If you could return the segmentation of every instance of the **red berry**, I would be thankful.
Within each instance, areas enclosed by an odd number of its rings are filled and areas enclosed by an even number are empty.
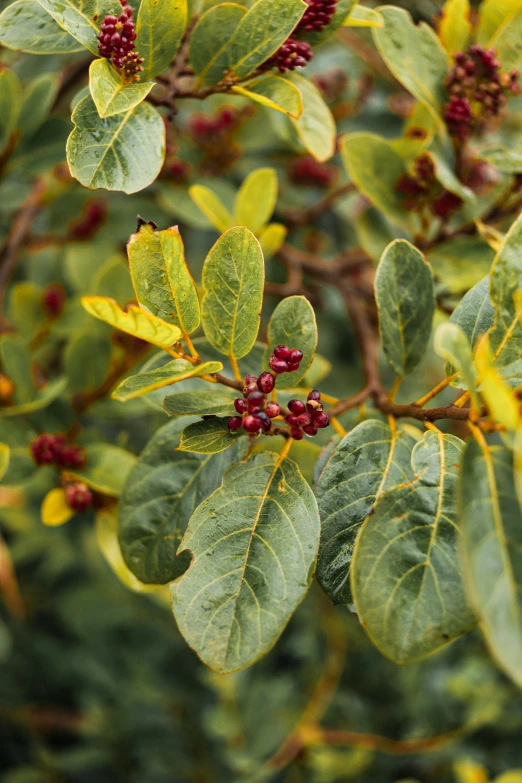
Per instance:
[[[266,413],[270,419],[274,418],[280,414],[281,410],[279,404],[275,402],[271,402],[267,404]]]
[[[249,413],[257,412],[263,403],[265,398],[263,393],[260,391],[253,391],[247,395],[246,399]]]
[[[310,436],[314,436],[317,434],[318,430],[317,426],[312,423],[308,425],[303,426],[303,430],[306,434]]]
[[[239,430],[242,424],[242,418],[239,416],[234,416],[229,418],[228,423],[228,429],[231,431],[235,431]]]
[[[266,371],[261,374],[257,380],[257,384],[260,390],[265,394],[270,393],[274,388],[275,384],[275,380],[273,375],[270,372]]]
[[[245,386],[251,383],[257,383],[257,379],[255,375],[251,374],[248,374],[245,378],[244,380]]]
[[[63,444],[63,445],[55,447],[56,457],[56,465],[63,468],[81,468],[85,465],[86,457],[84,449],[79,446],[72,444]]]
[[[318,390],[314,389],[309,392],[309,393],[306,400],[311,401],[311,400],[320,401],[321,399],[321,394]]]
[[[259,411],[256,416],[261,422],[261,427],[264,432],[268,432],[271,427],[271,422],[269,416],[263,411]]]
[[[305,412],[306,408],[305,404],[301,400],[293,399],[288,402],[288,407],[291,412],[298,415]]]
[[[65,486],[66,499],[67,503],[71,509],[77,512],[82,512],[92,505],[93,499],[92,493],[87,485],[81,481]]]
[[[274,349],[273,354],[277,359],[281,359],[286,360],[290,356],[291,350],[287,346],[283,345],[279,345]]]
[[[304,67],[313,58],[313,52],[309,43],[305,41],[299,41],[291,37],[289,37],[274,54],[264,64],[263,68],[266,69],[277,67],[281,73],[301,67]]]
[[[310,400],[312,401],[307,402],[306,408],[309,413],[322,412],[323,410],[323,405],[322,403],[315,400]]]
[[[44,465],[53,463],[56,455],[56,450],[55,435],[44,433],[35,438],[30,445],[30,450],[33,458],[37,465]]]
[[[302,361],[303,357],[303,352],[298,349],[293,349],[290,353],[288,357],[288,362],[291,363],[295,363],[299,364]]]
[[[53,283],[45,288],[42,293],[41,300],[42,308],[46,316],[51,319],[59,317],[63,311],[66,299],[66,293],[63,287],[57,283]]]
[[[242,425],[244,430],[249,433],[255,433],[259,432],[262,426],[261,419],[257,416],[251,415],[247,415],[242,421]]]
[[[288,371],[288,364],[285,360],[277,359],[274,355],[270,359],[269,364],[270,368],[277,374],[280,374]]]
[[[451,215],[462,207],[463,203],[462,199],[449,191],[444,190],[440,196],[433,202],[431,207],[432,211],[435,215],[443,220],[448,219]]]
[[[298,416],[298,422],[300,426],[305,427],[303,426],[308,426],[312,421],[312,417],[310,413],[306,412],[304,412]]]
[[[298,415],[294,414],[290,414],[285,417],[285,421],[291,426],[299,426],[298,417]]]
[[[313,414],[313,423],[317,428],[321,429],[329,426],[329,418],[324,412],[321,412]]]
[[[248,406],[245,400],[241,398],[236,398],[234,401],[234,406],[236,411],[241,414],[246,412],[248,408]]]
[[[299,370],[299,363],[292,363],[288,362],[288,372],[293,372]]]
[[[304,14],[300,21],[297,29],[309,32],[315,31],[319,32],[330,22],[335,12],[337,0],[305,0],[308,6],[307,10]]]
[[[329,188],[336,177],[336,171],[334,167],[318,162],[310,156],[304,156],[290,161],[288,168],[288,176],[294,183],[308,187],[323,188]]]
[[[251,382],[244,387],[243,392],[243,393],[245,397],[250,393],[257,391],[258,391],[258,387],[256,382]]]
[[[303,439],[304,435],[303,430],[299,427],[292,427],[290,431],[291,437],[295,440],[299,440]]]

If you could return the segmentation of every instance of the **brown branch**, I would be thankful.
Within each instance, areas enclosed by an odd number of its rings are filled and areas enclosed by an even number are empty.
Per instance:
[[[305,209],[295,210],[286,210],[283,214],[283,218],[284,222],[292,227],[306,225],[312,223],[328,211],[342,197],[356,190],[355,186],[351,182],[338,188],[327,195],[314,205]]]

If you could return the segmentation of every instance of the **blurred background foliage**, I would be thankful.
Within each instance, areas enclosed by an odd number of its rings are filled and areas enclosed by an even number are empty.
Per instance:
[[[149,403],[89,399],[122,356],[122,347],[106,325],[89,318],[78,302],[81,294],[112,296],[122,305],[133,298],[124,247],[139,214],[162,228],[179,223],[191,268],[197,273],[218,234],[188,195],[188,187],[199,183],[213,188],[229,209],[244,177],[257,167],[270,166],[277,170],[280,193],[274,218],[290,225],[291,243],[329,259],[360,244],[375,258],[397,231],[350,192],[311,225],[300,225],[288,216],[313,205],[347,180],[339,158],[314,166],[288,135],[282,116],[235,97],[214,95],[205,101],[183,101],[176,119],[176,133],[161,177],[146,190],[132,196],[87,191],[71,179],[64,164],[71,109],[85,81],[85,54],[40,57],[2,50],[0,58],[15,70],[24,89],[18,145],[0,160],[0,243],[6,240],[15,213],[36,188],[45,188],[45,205],[37,208],[4,302],[5,321],[14,327],[20,357],[28,351],[36,369],[30,403],[39,397],[45,373],[61,370],[69,383],[47,407],[32,406],[26,416],[0,419],[1,440],[13,446],[10,466],[0,490],[0,586],[0,777],[3,783],[119,782],[152,783],[274,780],[319,783],[339,781],[483,783],[522,765],[522,697],[490,660],[476,631],[429,659],[400,669],[375,651],[348,608],[333,608],[315,583],[273,652],[245,672],[221,677],[204,668],[178,634],[168,604],[167,589],[144,590],[123,567],[115,539],[115,520],[110,508],[80,515],[61,528],[42,526],[40,502],[56,481],[52,468],[35,469],[26,446],[38,431],[63,431],[82,418],[78,442],[112,444],[138,454],[165,417]],[[398,137],[412,102],[376,56],[369,32],[350,28],[319,49],[307,70],[321,86],[336,119],[338,132],[367,130]],[[336,288],[317,289],[313,281],[306,281],[319,320],[320,377],[329,372],[328,393],[346,396],[360,388],[362,379],[357,348]],[[476,238],[460,247],[440,247],[432,258],[439,290],[449,300],[460,295],[484,275],[492,261],[489,245]],[[418,373],[405,380],[399,399],[416,399],[440,379],[442,361],[430,352]],[[339,745],[311,737],[297,753],[284,743],[309,716],[322,718],[323,731],[341,732]],[[66,293],[66,307],[59,319],[49,318],[40,304],[44,290],[58,283]],[[220,117],[225,106],[229,118],[222,133],[198,134],[194,129],[202,115]],[[441,6],[429,0],[403,1],[416,20],[431,20]],[[313,443],[294,448],[308,479],[319,448]],[[274,259],[267,261],[267,279],[277,285],[285,280],[284,268]],[[511,101],[510,130],[519,131],[521,98]],[[278,297],[266,296],[261,336]],[[136,351],[133,368],[152,359]],[[345,416],[345,426],[356,421],[356,411]],[[520,772],[504,783],[521,781]]]

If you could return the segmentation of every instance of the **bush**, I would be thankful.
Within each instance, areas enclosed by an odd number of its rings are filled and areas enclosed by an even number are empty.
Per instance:
[[[522,179],[520,49],[522,5],[488,0],[471,8],[468,0],[376,7],[347,0],[140,0],[16,0],[0,14],[0,523],[1,772],[6,783],[53,781],[337,781],[501,783],[521,782],[522,674],[522,324]]]

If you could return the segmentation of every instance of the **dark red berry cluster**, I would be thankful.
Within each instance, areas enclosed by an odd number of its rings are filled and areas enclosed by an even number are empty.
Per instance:
[[[57,433],[53,434],[47,433],[42,433],[34,439],[30,445],[31,454],[36,464],[40,466],[53,464],[62,469],[73,468],[78,469],[84,467],[86,460],[85,452],[83,448],[75,444],[68,442],[64,435]]]
[[[81,216],[70,224],[67,235],[67,239],[88,239],[92,238],[105,222],[107,215],[107,204],[105,199],[99,198],[87,201],[83,208]]]
[[[290,161],[288,168],[288,175],[291,181],[299,185],[311,187],[323,188],[327,188],[331,187],[336,177],[336,172],[335,168],[319,162],[310,156],[304,156]]]
[[[291,349],[285,345],[278,345],[274,350],[272,355],[269,360],[269,366],[274,373],[279,374],[287,372],[293,372],[299,369],[300,364],[303,358],[303,353],[298,348]]]
[[[220,108],[214,115],[210,115],[198,112],[191,115],[188,120],[188,128],[196,143],[204,146],[210,143],[215,144],[218,136],[219,139],[228,134],[236,128],[239,119],[237,109],[225,106]]]
[[[290,400],[288,407],[290,412],[285,418],[286,423],[290,426],[290,433],[292,438],[296,440],[301,440],[305,434],[311,436],[315,436],[318,430],[329,426],[329,418],[323,411],[323,406],[320,392],[316,390],[312,390],[308,395],[306,403],[296,399]]]
[[[318,74],[314,74],[311,79],[315,86],[319,89],[326,101],[331,102],[335,101],[344,93],[348,86],[348,79],[342,68],[337,67],[333,67],[325,73]]]
[[[120,0],[122,7],[122,12],[119,16],[109,15],[104,18],[98,38],[99,42],[98,48],[101,55],[112,61],[113,65],[120,70],[126,81],[139,81],[139,74],[143,69],[143,59],[134,51],[136,35],[132,9],[126,0]]]
[[[302,30],[308,32],[319,32],[330,23],[335,11],[337,0],[305,0],[308,7],[300,21],[297,30]]]
[[[42,309],[47,318],[51,320],[58,318],[62,314],[66,301],[66,293],[64,288],[58,283],[54,283],[47,286],[42,292],[40,301]]]
[[[269,69],[277,67],[281,73],[303,67],[313,58],[313,52],[310,44],[306,41],[300,41],[290,36],[274,54],[264,65],[264,69]]]
[[[253,435],[262,432],[268,433],[271,428],[271,420],[280,414],[280,406],[275,402],[269,402],[266,397],[275,387],[275,378],[273,374],[265,371],[258,378],[251,374],[247,375],[244,380],[243,398],[237,398],[234,402],[234,406],[238,415],[231,417],[228,422],[228,428],[232,431],[237,431],[242,427],[249,434]]]
[[[428,211],[442,220],[446,220],[463,205],[462,199],[442,187],[436,178],[434,165],[430,157],[426,154],[422,154],[415,159],[413,169],[413,175],[405,174],[401,176],[395,186],[395,190],[403,196],[402,204],[405,209],[412,212],[423,212]]]
[[[79,513],[92,506],[94,498],[92,492],[86,484],[82,482],[75,482],[66,485],[64,488],[65,492],[67,505],[73,510]]]
[[[446,79],[446,86],[448,93],[448,100],[444,108],[444,117],[451,135],[464,142],[474,132],[480,130],[487,120],[498,115],[505,104],[509,95],[519,95],[521,88],[518,82],[520,74],[516,68],[505,74],[500,73],[501,63],[497,58],[497,52],[493,48],[485,49],[478,44],[473,44],[464,52],[456,52],[454,56],[454,64]]]

